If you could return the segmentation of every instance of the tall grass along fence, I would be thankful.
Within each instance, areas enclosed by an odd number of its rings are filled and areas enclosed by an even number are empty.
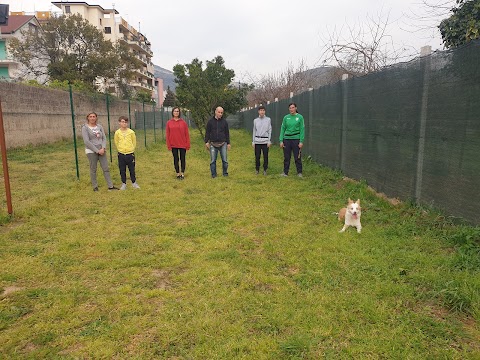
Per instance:
[[[309,156],[318,163],[340,170],[348,177],[364,180],[375,189],[392,197],[397,197],[440,209],[452,216],[463,218],[475,224],[480,224],[476,206],[480,201],[480,160],[480,65],[480,41],[472,41],[467,45],[452,51],[442,51],[393,66],[380,72],[322,87],[267,105],[267,116],[272,118],[274,141],[278,142],[281,123],[290,102],[297,102],[299,112],[305,117],[306,131],[304,156]],[[234,120],[251,132],[254,118],[258,116],[256,108],[237,114]]]

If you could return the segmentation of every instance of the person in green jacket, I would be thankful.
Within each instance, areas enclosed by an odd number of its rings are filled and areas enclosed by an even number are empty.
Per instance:
[[[294,103],[289,103],[289,113],[283,119],[281,127],[279,140],[280,142],[280,147],[283,148],[284,154],[284,170],[281,176],[288,176],[292,151],[294,156],[297,172],[297,176],[303,177],[302,172],[301,149],[302,149],[305,136],[305,129],[303,116],[297,112],[297,105]]]

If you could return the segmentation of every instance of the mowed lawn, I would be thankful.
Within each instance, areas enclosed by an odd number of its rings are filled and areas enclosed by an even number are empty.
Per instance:
[[[80,182],[76,180],[73,146],[68,142],[8,151],[15,217],[8,219],[2,181],[0,229],[0,359],[274,359],[480,359],[480,282],[479,229],[455,224],[440,214],[403,203],[394,205],[369,190],[366,184],[344,180],[341,174],[304,159],[304,177],[281,178],[283,157],[277,145],[271,149],[269,176],[254,175],[254,159],[250,134],[239,130],[231,131],[232,148],[229,154],[229,177],[210,178],[209,156],[197,131],[191,130],[192,148],[187,154],[186,180],[176,180],[172,158],[158,132],[156,144],[149,132],[145,150],[143,134],[138,131],[137,174],[140,190],[133,190],[129,181],[127,192],[109,192],[99,171],[100,192],[92,192],[83,144],[79,142]],[[361,199],[363,210],[361,235],[351,228],[340,235],[341,225],[335,214],[349,198]],[[120,184],[115,155],[110,170],[116,186]]]

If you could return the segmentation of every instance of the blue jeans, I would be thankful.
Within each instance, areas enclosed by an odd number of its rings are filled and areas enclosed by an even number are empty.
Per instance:
[[[218,153],[219,151],[222,160],[222,164],[223,176],[228,176],[228,171],[227,150],[227,143],[224,143],[221,147],[217,148],[212,145],[210,145],[210,153],[211,161],[210,165],[211,175],[213,176],[217,176],[216,166],[216,162]]]

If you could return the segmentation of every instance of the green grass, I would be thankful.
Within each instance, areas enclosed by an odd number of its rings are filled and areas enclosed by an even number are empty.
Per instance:
[[[381,359],[480,359],[480,318],[479,229],[450,223],[441,214],[404,204],[394,206],[372,193],[365,184],[343,181],[341,174],[305,160],[304,180],[296,177],[281,178],[282,156],[277,146],[271,150],[269,176],[255,176],[250,134],[232,130],[232,149],[229,153],[229,178],[209,178],[209,156],[199,136],[192,131],[192,150],[187,153],[186,180],[176,181],[171,155],[163,143],[152,144],[152,134],[148,133],[149,149],[144,149],[142,133],[137,131],[139,145],[137,160],[138,191],[108,192],[103,177],[99,174],[100,192],[94,193],[90,186],[86,156],[79,144],[80,181],[76,181],[73,145],[64,143],[8,151],[15,217],[7,217],[5,197],[0,197],[0,358],[259,359]],[[340,235],[341,225],[334,214],[350,197],[362,199],[362,235],[351,229]],[[110,170],[116,185],[120,182],[115,158]]]

